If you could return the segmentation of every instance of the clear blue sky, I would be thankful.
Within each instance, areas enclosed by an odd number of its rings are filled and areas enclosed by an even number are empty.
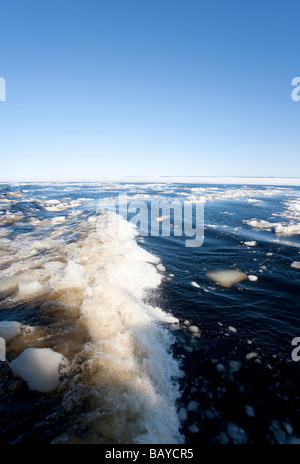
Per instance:
[[[299,46],[300,40],[300,0],[25,0],[0,1],[0,76],[6,79],[8,101],[0,103],[0,180],[94,180],[106,176],[141,175],[197,175],[300,176],[300,104],[291,100],[291,80],[300,74]]]

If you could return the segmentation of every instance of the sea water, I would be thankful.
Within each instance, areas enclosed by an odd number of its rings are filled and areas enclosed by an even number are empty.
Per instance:
[[[294,443],[300,438],[299,365],[292,358],[292,340],[300,334],[299,313],[300,253],[300,191],[299,187],[271,185],[210,185],[159,183],[116,183],[95,183],[1,184],[0,190],[0,336],[6,343],[6,359],[16,380],[3,387],[0,441],[4,443],[253,443],[261,442]],[[129,200],[143,200],[148,206],[153,199],[204,204],[204,243],[198,247],[185,247],[185,236],[152,236],[143,234],[122,216],[111,211],[99,213],[99,201],[115,205],[121,192]],[[162,223],[169,218],[161,216],[156,221]]]

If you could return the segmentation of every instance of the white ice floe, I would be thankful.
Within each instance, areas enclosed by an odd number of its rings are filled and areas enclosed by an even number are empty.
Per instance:
[[[187,420],[188,419],[188,415],[186,409],[182,407],[181,407],[178,412],[178,417],[181,422],[183,422]]]
[[[21,330],[21,325],[19,322],[15,321],[1,321],[0,324],[0,337],[2,337],[6,342],[13,338],[14,337],[20,334]]]
[[[37,280],[26,280],[28,281],[23,281],[19,282],[18,287],[19,291],[18,292],[18,296],[23,297],[31,297],[36,296],[40,294],[44,291],[44,289],[40,282]]]
[[[253,407],[249,405],[246,405],[245,408],[246,412],[249,417],[255,417],[255,411]]]
[[[192,283],[191,281],[191,285],[197,288],[200,288],[200,285],[193,281]]]
[[[25,271],[21,273],[6,277],[0,280],[0,293],[10,292],[16,290],[17,290],[19,283],[26,280],[31,280],[35,278],[37,274],[38,273],[34,270],[30,271]]]
[[[193,412],[197,410],[199,406],[199,403],[195,401],[190,401],[187,406],[187,411],[189,412]]]
[[[4,362],[5,360],[6,362],[6,342],[4,338],[0,337],[0,361]]]
[[[275,227],[275,232],[277,235],[288,236],[300,234],[300,224],[290,224],[286,225],[284,224],[280,224]]]
[[[274,222],[272,223],[268,221],[264,220],[250,219],[252,220],[244,220],[243,222],[250,226],[254,228],[266,230],[274,230],[275,234],[281,236],[288,236],[300,234],[300,223],[295,223],[295,221],[287,222]]]
[[[22,377],[27,383],[30,390],[34,390],[42,392],[48,392],[56,389],[59,383],[59,367],[63,359],[63,355],[54,351],[49,348],[28,348],[23,351],[23,353],[10,363],[10,365],[15,375]]]
[[[233,372],[238,372],[240,369],[242,365],[243,364],[239,361],[235,360],[231,360],[229,363],[229,365]]]
[[[231,270],[224,270],[211,272],[207,273],[207,276],[212,280],[220,285],[224,287],[231,287],[233,284],[244,280],[247,279],[247,275],[245,273],[238,269],[234,270],[230,269]]]
[[[300,261],[295,261],[291,263],[291,267],[295,269],[300,269]]]
[[[189,331],[193,333],[200,333],[200,329],[196,326],[194,325],[190,325],[188,328]]]
[[[258,277],[254,275],[248,275],[248,280],[253,281],[253,282],[258,280]]]
[[[255,241],[246,241],[245,240],[244,245],[249,247],[253,247],[257,245],[257,242]]]
[[[191,433],[198,433],[199,431],[199,429],[197,425],[195,424],[193,424],[189,427],[188,428]]]
[[[234,440],[236,444],[247,444],[248,440],[248,438],[243,428],[236,424],[232,422],[229,422],[226,431],[228,436]]]
[[[247,354],[246,357],[247,360],[250,360],[259,356],[258,355],[256,352],[251,352]]]
[[[166,269],[165,266],[161,265],[163,264],[158,264],[157,267],[158,270],[162,272],[165,272]]]
[[[169,217],[168,215],[164,215],[164,216],[157,217],[155,220],[158,222],[161,222],[169,218]]]
[[[53,272],[59,270],[59,269],[63,269],[65,266],[65,264],[60,261],[50,261],[44,264],[44,266],[45,270],[49,272]]]
[[[235,327],[231,326],[228,327],[229,332],[233,333],[237,333],[237,329]]]

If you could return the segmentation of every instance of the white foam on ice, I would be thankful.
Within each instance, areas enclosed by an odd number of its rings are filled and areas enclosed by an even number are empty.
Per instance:
[[[48,392],[56,389],[59,383],[59,367],[63,359],[63,355],[54,351],[49,348],[28,348],[23,351],[23,353],[10,363],[10,365],[15,375],[22,377],[27,383],[30,390],[34,390],[42,392]]]

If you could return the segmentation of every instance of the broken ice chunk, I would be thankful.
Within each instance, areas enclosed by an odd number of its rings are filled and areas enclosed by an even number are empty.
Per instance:
[[[215,282],[224,287],[231,287],[234,283],[242,281],[248,278],[248,277],[245,273],[238,269],[234,270],[228,270],[216,271],[208,273],[207,272],[207,276]]]

